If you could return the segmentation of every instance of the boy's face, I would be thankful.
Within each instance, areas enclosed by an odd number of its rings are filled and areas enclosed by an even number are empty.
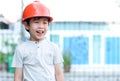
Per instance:
[[[33,41],[39,41],[43,39],[48,30],[48,27],[49,23],[47,18],[43,18],[35,17],[36,18],[31,18],[31,19],[29,24],[30,25],[25,28],[28,29],[30,34],[30,40]]]

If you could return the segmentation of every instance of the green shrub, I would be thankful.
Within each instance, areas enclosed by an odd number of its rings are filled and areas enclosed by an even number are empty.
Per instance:
[[[71,52],[67,51],[64,51],[63,53],[64,65],[70,65],[71,63],[71,59],[72,55]]]

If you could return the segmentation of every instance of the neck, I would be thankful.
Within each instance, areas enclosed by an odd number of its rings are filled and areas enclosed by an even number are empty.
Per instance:
[[[41,41],[45,39],[43,38],[44,39],[34,40],[30,38],[29,40],[32,41],[40,42]]]

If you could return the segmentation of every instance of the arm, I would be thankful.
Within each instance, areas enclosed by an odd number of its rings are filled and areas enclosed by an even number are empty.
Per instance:
[[[15,68],[14,79],[14,81],[22,81],[23,80],[22,75],[23,77],[22,73],[23,75],[22,70],[22,68]]]
[[[62,71],[61,64],[55,64],[55,73],[56,81],[64,81],[64,76]]]

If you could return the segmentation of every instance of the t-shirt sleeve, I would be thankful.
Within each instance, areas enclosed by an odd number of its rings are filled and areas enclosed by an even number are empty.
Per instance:
[[[54,50],[54,61],[53,59],[54,63],[53,61],[54,64],[62,63],[63,62],[63,58],[62,53],[60,49],[57,45],[55,45]]]
[[[12,63],[12,67],[16,67],[21,68],[23,67],[23,60],[22,55],[19,48],[16,48],[13,58]]]

